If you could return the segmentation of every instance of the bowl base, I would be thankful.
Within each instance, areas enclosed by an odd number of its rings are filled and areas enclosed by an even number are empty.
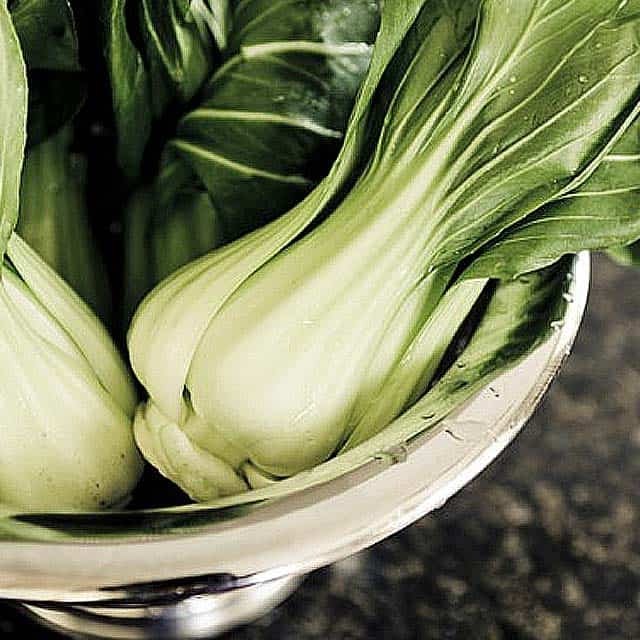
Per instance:
[[[178,603],[165,606],[127,607],[88,607],[23,604],[21,608],[38,621],[71,637],[82,638],[92,637],[125,640],[134,640],[150,638],[157,640],[193,640],[210,638],[236,627],[256,620],[270,611],[291,595],[301,583],[303,577],[293,576],[220,593],[190,597]]]

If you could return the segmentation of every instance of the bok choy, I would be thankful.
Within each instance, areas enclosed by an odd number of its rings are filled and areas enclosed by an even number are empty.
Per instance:
[[[63,129],[31,149],[26,156],[22,176],[20,198],[20,211],[17,230],[21,236],[102,318],[109,318],[111,303],[105,268],[100,258],[89,223],[86,201],[86,182],[87,158],[71,151],[73,133],[71,125],[66,125]],[[73,251],[68,250],[70,245],[74,247]]]
[[[3,409],[2,430],[3,445],[0,449],[0,500],[6,505],[32,510],[98,510],[121,506],[127,502],[141,475],[142,463],[132,438],[131,418],[135,405],[135,391],[124,364],[104,328],[82,301],[17,235],[13,233],[0,275],[0,313],[2,320],[0,348],[4,361],[13,363],[10,367],[3,367],[1,401]]]
[[[230,2],[228,17],[228,41],[222,49],[224,63],[210,76],[190,108],[181,114],[174,136],[164,141],[161,166],[151,186],[142,186],[132,197],[126,213],[126,262],[125,283],[128,310],[132,307],[159,281],[184,264],[282,214],[305,195],[326,172],[337,151],[356,92],[366,71],[380,15],[376,0],[307,0],[273,5],[269,2]],[[173,249],[157,251],[168,240]],[[146,211],[140,211],[140,200],[146,200]],[[154,256],[152,260],[139,259],[147,255]]]
[[[0,3],[3,99],[0,109],[0,353],[3,357],[0,465],[0,503],[16,510],[87,510],[115,508],[128,501],[143,471],[143,458],[195,500],[227,505],[285,495],[347,472],[432,427],[491,380],[539,346],[562,317],[572,293],[571,253],[603,249],[625,263],[638,263],[640,236],[640,0],[166,0],[103,0],[98,9],[65,0],[15,0]],[[132,317],[126,341],[133,371],[148,394],[143,404],[113,339],[88,306],[119,328],[117,318]],[[143,483],[161,501],[164,486],[153,473]]]
[[[9,507],[33,510],[82,510],[115,507],[127,501],[141,474],[142,462],[133,442],[131,419],[136,403],[135,390],[126,368],[105,329],[84,303],[68,286],[14,231],[19,209],[19,192],[27,123],[27,77],[19,42],[7,8],[4,2],[0,7],[0,45],[4,62],[0,73],[5,92],[0,111],[0,165],[3,169],[0,184],[0,353],[3,361],[0,400],[2,408],[0,459],[0,501]],[[27,191],[32,190],[31,178],[27,177]]]
[[[492,279],[514,277],[579,250],[624,243],[640,236],[637,214],[617,208],[597,233],[566,210],[580,205],[583,193],[609,177],[607,166],[640,112],[640,4],[636,1],[486,0],[480,3],[435,1],[384,4],[381,32],[339,156],[327,178],[296,207],[271,224],[184,267],[154,290],[140,306],[129,331],[130,356],[135,372],[148,391],[152,421],[139,411],[135,435],[146,457],[199,500],[230,491],[213,467],[223,461],[233,467],[220,441],[243,453],[244,463],[234,465],[240,478],[247,465],[266,480],[292,476],[376,435],[425,393],[445,351],[465,318]],[[168,448],[162,440],[162,424],[183,439],[181,447]],[[505,248],[533,230],[533,242],[522,243],[522,253]],[[538,219],[549,224],[548,238],[534,232]],[[186,476],[207,480],[194,491]],[[567,243],[563,225],[576,226]],[[194,435],[187,426],[196,419],[199,426]]]

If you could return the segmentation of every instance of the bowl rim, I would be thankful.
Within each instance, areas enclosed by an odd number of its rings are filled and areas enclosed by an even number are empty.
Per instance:
[[[189,578],[193,585],[207,584],[209,592],[260,583],[290,575],[302,574],[355,553],[396,532],[442,505],[491,463],[524,426],[567,357],[574,342],[586,306],[590,276],[590,255],[584,251],[572,262],[572,303],[567,305],[562,326],[520,364],[499,376],[456,412],[403,447],[401,459],[372,460],[356,470],[281,499],[233,510],[212,524],[174,533],[127,537],[99,536],[62,537],[43,542],[34,531],[34,540],[0,541],[0,597],[41,602],[92,603],[126,600],[175,581]],[[197,520],[197,514],[207,512],[206,504],[188,508],[171,508],[146,512],[128,512],[133,520],[151,513]]]

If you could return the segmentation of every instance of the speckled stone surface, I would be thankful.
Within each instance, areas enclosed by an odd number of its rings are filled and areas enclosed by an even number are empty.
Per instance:
[[[225,636],[225,640],[426,639],[637,640],[640,634],[640,406],[640,273],[628,271],[596,257],[590,306],[573,354],[540,409],[516,442],[481,476],[437,512],[369,550],[310,576],[300,590],[282,607],[258,623]],[[0,606],[0,637],[16,639],[35,627]],[[55,635],[39,631],[35,637],[54,640]]]

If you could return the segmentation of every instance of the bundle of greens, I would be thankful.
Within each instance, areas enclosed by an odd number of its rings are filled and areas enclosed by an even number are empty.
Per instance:
[[[136,439],[146,457],[196,499],[208,499],[234,491],[231,472],[255,486],[291,476],[361,444],[384,429],[425,394],[449,344],[490,281],[511,279],[554,263],[569,252],[631,240],[639,234],[637,162],[619,158],[638,141],[636,119],[640,110],[640,5],[636,2],[485,1],[478,4],[464,2],[386,3],[383,9],[381,33],[339,156],[327,178],[296,207],[272,223],[182,269],[152,292],[139,308],[128,335],[132,368],[151,396],[136,418]],[[466,387],[479,373],[468,367]],[[499,368],[487,360],[481,371]]]
[[[0,502],[28,509],[95,509],[123,505],[140,477],[143,458],[195,500],[230,504],[283,495],[334,477],[435,425],[451,411],[545,340],[571,298],[570,255],[585,249],[604,250],[627,264],[637,263],[640,234],[640,0],[290,0],[102,0],[100,11],[64,1],[18,0],[0,8],[5,100],[0,111],[0,258],[1,344],[13,366],[6,369]],[[148,395],[138,407],[129,375],[104,327],[62,277],[117,331],[117,319],[134,315],[126,335],[132,369]]]
[[[71,14],[67,3],[13,2],[11,15],[5,3],[0,6],[0,34],[4,96],[0,113],[1,148],[0,209],[0,350],[4,361],[0,399],[3,411],[0,483],[0,500],[11,507],[34,510],[91,510],[118,507],[126,502],[142,474],[142,462],[131,434],[131,419],[136,403],[135,390],[126,367],[105,328],[75,292],[14,231],[20,208],[24,215],[23,228],[33,244],[56,267],[97,303],[98,290],[91,274],[100,273],[100,262],[90,255],[88,223],[79,192],[83,187],[68,169],[68,130],[54,133],[79,108],[72,90],[65,97],[75,105],[55,114],[58,98],[53,91],[53,103],[47,104],[47,91],[56,83],[81,84],[74,62],[65,67],[66,54],[73,56]],[[69,231],[84,245],[61,248],[61,242],[70,240]],[[21,187],[21,176],[28,130],[29,152]]]
[[[208,73],[193,73],[188,46],[179,54],[161,56],[152,46],[146,53],[147,98],[152,104],[165,85],[153,74],[160,58],[172,72],[174,94],[191,94],[197,85],[204,85],[187,107],[172,113],[165,107],[160,117],[165,120],[148,148],[151,178],[132,199],[127,214],[125,289],[129,317],[140,299],[159,281],[188,262],[282,214],[304,196],[326,172],[337,151],[356,93],[368,65],[379,17],[377,0],[317,0],[285,3],[257,2],[210,3],[221,18],[216,53],[208,57]],[[119,141],[123,167],[132,170],[126,154],[136,153],[135,173],[147,173],[141,150],[129,144],[126,130],[138,113],[148,116],[153,110],[144,107],[144,96],[126,102],[120,97],[127,89],[114,49],[108,50],[116,114],[122,112]],[[154,42],[162,41],[166,49],[180,33],[180,24],[174,16]],[[181,5],[185,22],[197,23],[200,4],[174,2],[170,5]],[[141,21],[142,40],[149,41],[159,21]]]

